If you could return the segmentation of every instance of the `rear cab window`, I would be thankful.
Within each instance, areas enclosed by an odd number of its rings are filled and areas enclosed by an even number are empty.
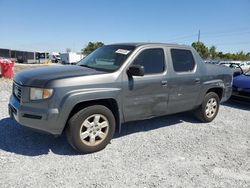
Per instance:
[[[193,72],[195,68],[195,61],[192,52],[190,50],[182,49],[171,49],[171,55],[174,71],[178,73],[185,72]]]

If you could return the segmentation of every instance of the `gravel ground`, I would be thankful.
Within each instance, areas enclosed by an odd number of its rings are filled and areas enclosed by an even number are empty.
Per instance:
[[[91,187],[250,187],[250,105],[237,101],[230,101],[222,105],[216,119],[211,123],[206,124],[200,123],[189,113],[184,113],[143,121],[123,124],[122,134],[117,135],[105,149],[94,154],[80,155],[69,146],[64,135],[58,138],[48,135],[40,134],[20,126],[15,122],[9,119],[7,107],[9,96],[11,92],[11,81],[0,79],[0,187]]]

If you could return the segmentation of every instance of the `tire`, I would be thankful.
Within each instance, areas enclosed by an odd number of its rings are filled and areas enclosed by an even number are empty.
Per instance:
[[[84,154],[87,153],[91,153],[99,151],[105,148],[110,141],[113,137],[115,130],[115,119],[113,114],[107,107],[100,105],[94,105],[85,108],[81,110],[72,116],[68,122],[68,126],[66,130],[66,134],[69,144],[75,149]]]
[[[213,121],[213,119],[217,116],[219,109],[220,100],[217,94],[213,92],[210,92],[206,94],[202,103],[195,111],[195,114],[197,118],[201,121],[205,123]]]

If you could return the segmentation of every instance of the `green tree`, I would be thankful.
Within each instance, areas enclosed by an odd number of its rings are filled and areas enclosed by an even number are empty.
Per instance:
[[[219,59],[223,59],[224,57],[223,52],[218,52],[218,54],[217,54]]]
[[[204,60],[205,59],[208,57],[209,53],[208,47],[205,46],[204,43],[200,42],[193,42],[192,45],[192,47],[196,49],[196,50]]]
[[[215,46],[211,46],[209,49],[209,53],[211,58],[214,59],[216,59],[217,55],[216,48]]]
[[[205,59],[209,57],[213,59],[222,60],[234,60],[243,61],[250,60],[250,52],[246,53],[243,52],[243,51],[236,53],[230,53],[216,52],[216,48],[215,46],[211,46],[209,49],[204,43],[200,42],[193,42],[192,45],[200,55],[203,59]]]
[[[242,51],[236,54],[237,59],[243,61],[247,60],[247,54],[246,54]]]
[[[227,60],[235,60],[234,54],[228,53],[225,54],[224,53],[222,59]]]
[[[101,42],[89,42],[87,46],[83,49],[82,50],[83,54],[89,55],[87,54],[89,54],[98,48],[103,46],[105,44]]]

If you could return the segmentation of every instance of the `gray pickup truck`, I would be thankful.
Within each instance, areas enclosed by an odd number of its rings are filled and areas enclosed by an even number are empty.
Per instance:
[[[15,75],[13,86],[13,93],[10,98],[9,105],[9,113],[17,122],[24,126],[56,135],[60,135],[65,131],[69,142],[74,148],[83,153],[95,152],[105,148],[112,138],[115,130],[120,131],[122,123],[130,121],[146,119],[191,110],[203,122],[211,122],[216,116],[219,109],[219,103],[225,101],[230,97],[232,90],[232,72],[230,68],[205,64],[195,50],[188,46],[172,44],[131,43],[104,45],[80,61],[77,65],[57,66],[35,69],[21,72]]]

